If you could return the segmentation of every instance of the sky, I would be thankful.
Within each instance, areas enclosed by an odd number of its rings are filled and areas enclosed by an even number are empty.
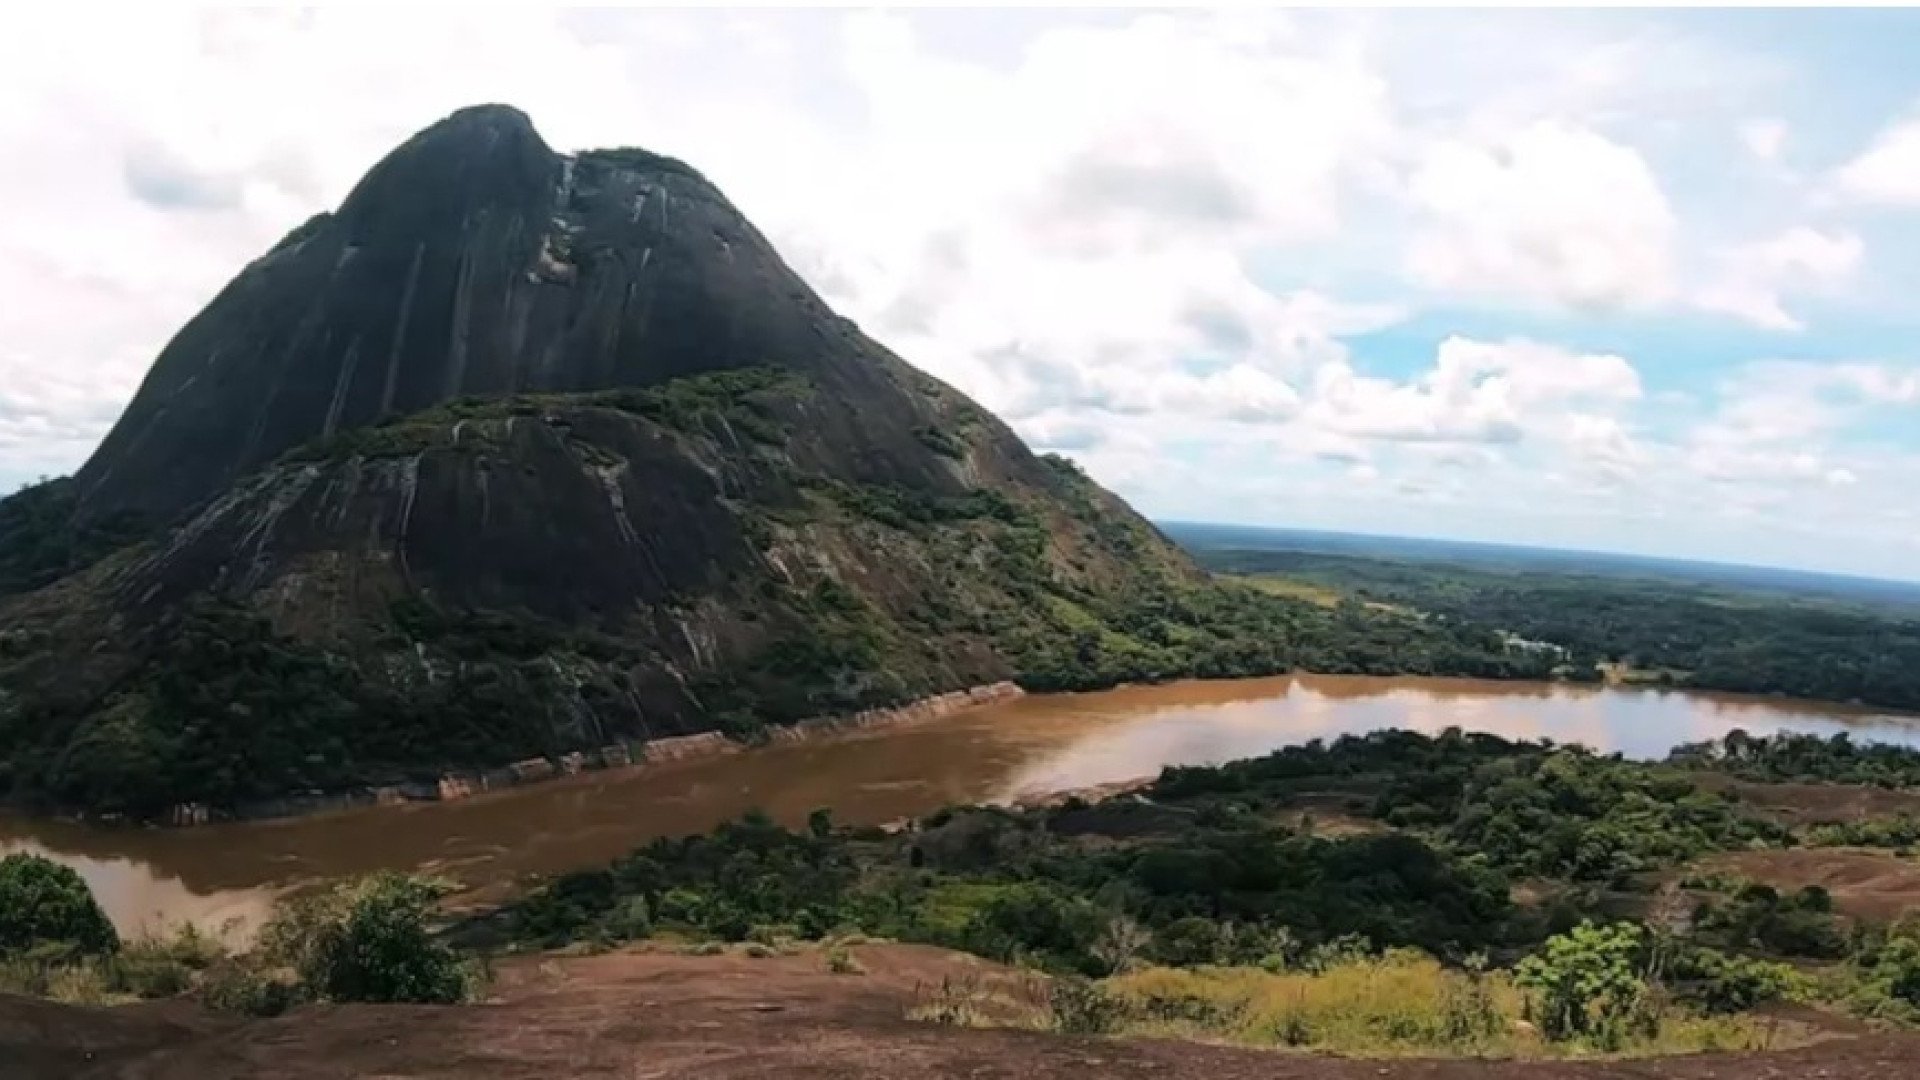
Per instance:
[[[248,261],[312,213],[335,206],[365,169],[408,134],[469,103],[517,104],[558,150],[637,145],[687,160],[716,182],[810,283],[869,334],[999,413],[1036,448],[1068,454],[1148,516],[1585,548],[1920,579],[1920,70],[1910,60],[1920,12],[1210,12],[570,12],[543,8],[245,13],[120,9],[104,35],[96,13],[40,5],[0,18],[0,491],[78,467],[114,420],[166,339]]]

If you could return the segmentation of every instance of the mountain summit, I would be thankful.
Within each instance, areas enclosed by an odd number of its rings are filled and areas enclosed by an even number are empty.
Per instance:
[[[1284,669],[1298,662],[1286,622],[1300,612],[1212,584],[1153,528],[1063,459],[1035,457],[1002,421],[896,357],[835,315],[713,185],[686,164],[638,149],[555,154],[518,110],[489,105],[460,111],[413,137],[372,168],[337,211],[312,218],[248,266],[166,346],[120,421],[80,472],[0,503],[0,786],[13,801],[148,816],[185,801],[232,807],[290,792],[404,781],[615,743],[714,730],[749,737],[771,724],[904,702],[1013,677],[1041,688]]]
[[[469,396],[576,392],[657,384],[676,377],[756,363],[806,373],[837,398],[888,393],[887,364],[783,264],[762,235],[701,175],[677,161],[635,149],[556,155],[519,110],[493,105],[463,109],[413,137],[372,168],[336,213],[317,215],[248,267],[168,344],[119,423],[76,478],[80,508],[89,515],[124,509],[169,518],[298,445]]]

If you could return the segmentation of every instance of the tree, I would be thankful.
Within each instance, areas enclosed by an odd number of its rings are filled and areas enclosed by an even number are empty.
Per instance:
[[[1601,927],[1585,920],[1568,933],[1549,938],[1540,952],[1523,959],[1514,970],[1515,983],[1538,994],[1538,1017],[1543,1033],[1553,1039],[1592,1037],[1605,1046],[1617,1044],[1634,1009],[1648,989],[1637,967],[1642,945],[1642,928],[1625,922]]]
[[[77,872],[36,854],[12,854],[0,859],[0,956],[53,944],[81,954],[107,954],[117,951],[120,942],[112,925]]]
[[[1109,919],[1103,931],[1092,947],[1092,954],[1112,973],[1121,974],[1132,970],[1139,956],[1152,942],[1152,936],[1134,920],[1124,915],[1116,915]]]
[[[466,995],[467,978],[455,953],[431,936],[425,923],[441,891],[431,882],[415,877],[387,872],[338,886],[326,893],[286,904],[261,934],[265,954],[296,969],[307,994],[335,1001],[453,1003]]]

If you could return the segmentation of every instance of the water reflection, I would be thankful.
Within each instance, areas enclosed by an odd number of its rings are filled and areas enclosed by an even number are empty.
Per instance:
[[[1039,696],[996,705],[940,722],[643,770],[596,774],[452,803],[364,809],[309,818],[183,830],[111,829],[0,816],[0,851],[35,850],[79,868],[121,930],[187,919],[212,930],[230,919],[257,920],[278,894],[302,882],[389,867],[428,869],[481,885],[603,862],[653,837],[699,831],[756,806],[796,825],[813,809],[830,805],[842,821],[876,823],[958,802],[995,800],[1152,775],[1168,764],[1206,764],[1262,754],[1282,745],[1390,727],[1436,732],[1450,726],[1523,738],[1549,738],[1636,757],[1659,757],[1677,743],[1716,737],[1738,726],[1760,735],[1784,729],[1920,744],[1914,721],[1837,707],[1659,691],[1417,678],[1299,677],[1130,688],[1095,694]]]

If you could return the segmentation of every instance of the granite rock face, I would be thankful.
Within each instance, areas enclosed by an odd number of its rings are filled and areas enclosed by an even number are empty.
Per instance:
[[[786,267],[758,231],[699,173],[676,161],[636,149],[556,155],[517,109],[484,105],[460,111],[409,140],[372,169],[335,213],[314,217],[249,266],[165,348],[124,415],[76,478],[82,515],[132,510],[169,520],[296,445],[463,397],[640,386],[745,363],[779,366],[806,373],[836,398],[873,402],[870,419],[880,426],[905,403],[886,375],[889,362]]]
[[[513,108],[462,109],[377,163],[335,213],[318,215],[252,263],[168,344],[112,432],[75,477],[0,512],[0,521],[65,519],[96,546],[32,564],[56,569],[0,603],[0,781],[12,799],[147,815],[172,802],[225,805],[353,784],[430,783],[449,768],[483,769],[604,746],[887,707],[1017,676],[1059,623],[1096,636],[1105,607],[1203,578],[1156,530],[1065,462],[1035,457],[1000,420],[898,358],[830,310],[716,188],[685,164],[638,149],[558,155]]]

